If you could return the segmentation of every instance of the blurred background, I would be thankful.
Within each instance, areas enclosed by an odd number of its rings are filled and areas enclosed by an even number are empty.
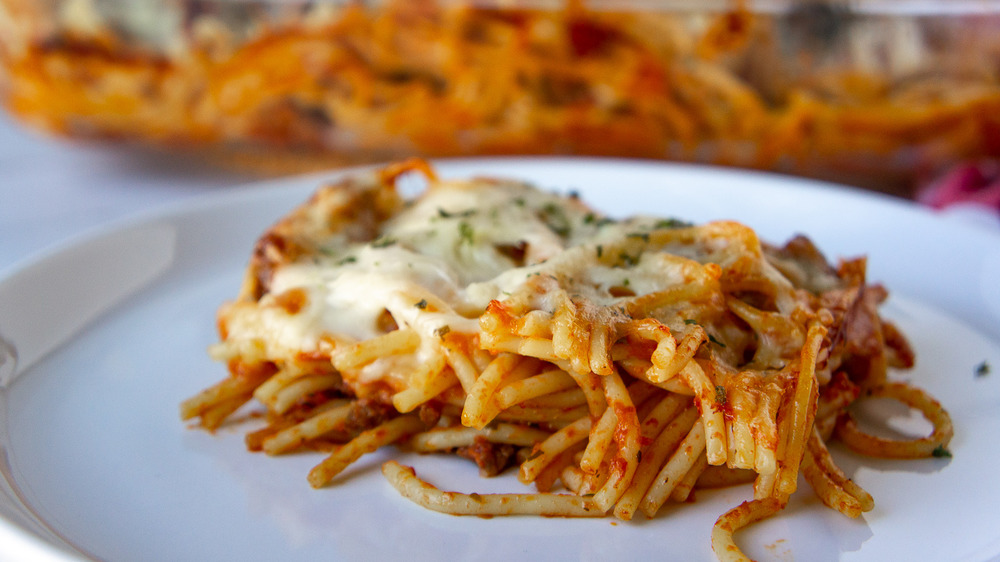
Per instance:
[[[0,215],[0,236],[19,236],[39,214],[18,201],[47,188],[49,196],[29,204],[67,213],[97,208],[86,220],[96,223],[118,213],[253,179],[419,155],[428,157],[532,154],[617,156],[741,167],[834,181],[943,208],[960,204],[994,217],[1000,205],[1000,1],[641,0],[0,0],[0,98],[7,114],[0,123],[0,183],[7,194]],[[80,202],[66,207],[57,189]],[[18,256],[0,254],[0,267]],[[75,224],[69,216],[54,228]]]

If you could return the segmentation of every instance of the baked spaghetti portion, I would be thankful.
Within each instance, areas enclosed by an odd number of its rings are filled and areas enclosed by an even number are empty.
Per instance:
[[[312,487],[325,486],[361,455],[392,443],[419,452],[455,453],[474,461],[485,476],[516,466],[519,479],[537,490],[520,494],[468,494],[439,490],[393,460],[382,471],[402,495],[428,508],[452,514],[593,516],[654,517],[666,502],[687,500],[693,489],[753,482],[755,498],[721,515],[712,532],[712,546],[720,559],[742,559],[732,534],[743,526],[781,511],[796,488],[800,472],[825,504],[853,518],[873,507],[872,497],[838,470],[825,445],[833,438],[864,454],[897,458],[931,457],[946,451],[953,429],[946,411],[923,390],[887,378],[888,368],[910,368],[915,358],[903,335],[877,312],[887,290],[866,280],[864,258],[844,261],[834,268],[808,239],[798,236],[780,248],[760,241],[752,229],[731,220],[694,225],[674,219],[640,216],[618,220],[602,215],[579,200],[506,179],[440,180],[425,161],[407,161],[325,185],[258,239],[237,298],[218,311],[219,342],[210,353],[228,366],[229,377],[181,404],[182,417],[212,431],[252,400],[264,408],[264,426],[247,433],[248,449],[275,455],[308,447],[328,454],[307,475]],[[846,408],[865,396],[890,396],[922,412],[935,427],[930,435],[909,441],[886,440],[863,432]],[[422,172],[429,187],[409,200],[396,187],[401,174]]]

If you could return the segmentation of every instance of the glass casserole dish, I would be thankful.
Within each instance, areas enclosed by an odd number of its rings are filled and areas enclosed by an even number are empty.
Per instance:
[[[263,0],[0,0],[0,99],[10,114],[36,128],[69,136],[127,141],[210,156],[230,164],[286,171],[421,155],[574,154],[640,157],[740,166],[842,181],[898,193],[910,190],[915,182],[956,162],[1000,155],[1000,2],[928,3],[914,0],[870,2],[793,2],[550,0]]]

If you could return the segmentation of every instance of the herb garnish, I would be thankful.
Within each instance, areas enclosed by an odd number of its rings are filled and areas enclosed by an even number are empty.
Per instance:
[[[565,214],[564,209],[555,203],[551,202],[544,205],[540,212],[539,217],[551,230],[561,237],[565,237],[569,235],[571,230],[569,221]]]
[[[691,223],[674,218],[669,218],[667,219],[662,219],[656,222],[655,228],[659,229],[678,228],[693,226]]]
[[[982,377],[988,375],[990,372],[990,366],[986,360],[984,360],[976,366],[974,372],[976,377]]]
[[[445,209],[438,207],[438,213],[439,217],[444,218],[462,218],[469,217],[475,214],[477,210],[473,208],[467,209],[463,211],[453,212],[446,211]]]
[[[461,243],[466,243],[470,245],[474,244],[474,229],[469,223],[465,221],[461,221],[458,226],[459,234]]]
[[[639,257],[630,255],[626,252],[622,252],[619,256],[619,260],[627,267],[631,267],[636,265],[639,261]]]
[[[615,220],[610,218],[604,217],[598,217],[595,213],[591,212],[583,216],[582,223],[585,225],[593,225],[598,227],[602,227],[609,224],[613,224]]]
[[[952,458],[952,453],[942,445],[938,445],[932,452],[932,456],[936,458]]]
[[[715,385],[715,400],[717,404],[726,404],[727,400],[726,392],[724,387],[720,385]]]

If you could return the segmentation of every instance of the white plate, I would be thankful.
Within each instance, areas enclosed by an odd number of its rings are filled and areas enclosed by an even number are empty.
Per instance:
[[[244,451],[241,428],[226,428],[213,435],[186,427],[178,418],[178,402],[224,376],[224,368],[206,358],[205,348],[215,341],[214,310],[236,292],[253,241],[267,225],[306,197],[321,180],[313,176],[242,188],[120,224],[61,248],[0,280],[0,334],[10,348],[1,363],[3,477],[0,481],[0,553],[9,557],[45,554],[59,560],[66,551],[106,560],[166,560],[513,559],[713,559],[708,536],[715,517],[748,496],[746,487],[699,494],[696,502],[673,507],[652,521],[460,518],[424,511],[398,496],[383,480],[377,466],[397,452],[385,449],[350,468],[335,485],[316,492],[304,477],[320,457],[306,453],[273,458]],[[498,174],[521,177],[556,190],[576,190],[597,207],[616,215],[646,212],[700,221],[723,218],[742,220],[776,243],[805,231],[833,258],[868,254],[872,279],[885,282],[894,295],[886,311],[909,334],[918,353],[918,368],[904,375],[938,396],[955,418],[954,458],[919,461],[872,461],[835,449],[840,465],[876,497],[876,510],[852,521],[821,506],[804,484],[787,511],[740,536],[750,555],[785,560],[988,559],[1000,553],[996,438],[1000,424],[1000,237],[942,221],[913,205],[844,188],[771,175],[634,161],[559,159],[489,159],[440,162],[443,175]],[[467,461],[437,456],[403,456],[421,475],[442,487],[470,491],[524,490],[512,476],[483,481]],[[975,377],[974,368],[985,360],[994,368],[991,375]]]

